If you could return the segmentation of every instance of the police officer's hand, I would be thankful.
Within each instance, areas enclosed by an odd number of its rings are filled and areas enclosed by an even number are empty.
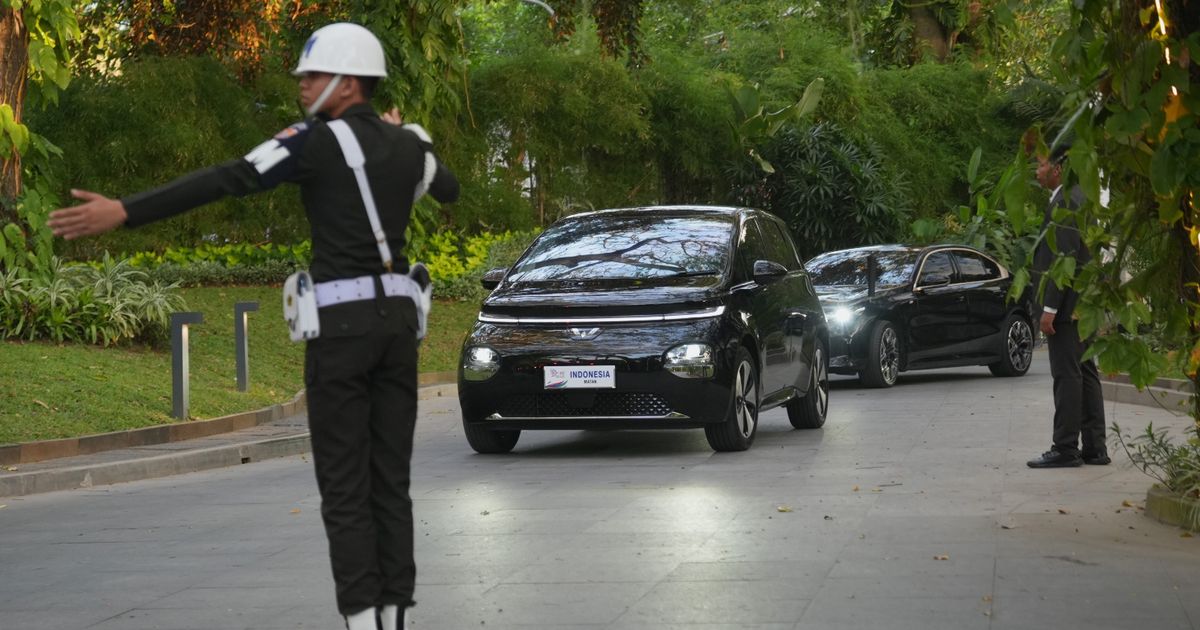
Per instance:
[[[70,240],[81,237],[95,235],[110,231],[123,224],[128,217],[123,204],[120,200],[108,198],[100,194],[83,190],[71,189],[72,196],[85,202],[78,205],[51,212],[47,224],[52,230],[54,235]]]
[[[1040,330],[1047,335],[1054,335],[1055,333],[1054,323],[1055,313],[1043,312],[1040,319]]]
[[[393,107],[393,108],[383,113],[380,117],[386,122],[398,126],[403,124],[403,118],[397,107]]]

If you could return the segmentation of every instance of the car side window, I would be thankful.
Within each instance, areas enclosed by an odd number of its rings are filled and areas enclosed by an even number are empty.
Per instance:
[[[802,265],[793,242],[787,235],[786,230],[779,222],[767,220],[760,223],[771,255],[770,260],[777,262],[785,266],[789,272],[802,269]]]
[[[743,223],[742,230],[739,240],[737,266],[737,273],[735,279],[738,283],[748,281],[753,278],[753,267],[756,260],[770,259],[765,252],[766,248],[760,231],[759,222],[755,220],[749,220]]]
[[[1000,269],[995,262],[977,253],[959,250],[954,253],[959,272],[960,280],[964,282],[976,282],[997,279],[1001,277]]]
[[[923,265],[917,286],[922,286],[930,284],[936,284],[939,279],[954,281],[955,273],[953,262],[949,253],[944,251],[940,251],[931,254],[927,257]]]

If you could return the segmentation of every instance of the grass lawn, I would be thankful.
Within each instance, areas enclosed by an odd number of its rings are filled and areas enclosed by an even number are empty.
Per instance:
[[[86,435],[172,422],[170,346],[159,349],[139,347],[102,348],[98,346],[0,342],[0,444]],[[181,290],[190,310],[204,313],[205,323],[190,327],[190,413],[193,419],[205,419],[260,408],[288,400],[303,387],[303,344],[289,342],[281,312],[279,287],[219,287]],[[437,301],[430,319],[430,334],[421,346],[420,368],[422,372],[455,371],[461,343],[478,313],[478,304]],[[233,304],[239,301],[259,301],[261,310],[248,315],[250,391],[237,392],[234,351]]]

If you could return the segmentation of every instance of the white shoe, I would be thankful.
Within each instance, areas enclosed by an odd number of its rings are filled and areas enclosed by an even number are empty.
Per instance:
[[[347,630],[378,630],[378,609],[373,606],[353,615],[346,616],[345,621]]]
[[[380,626],[382,630],[403,630],[407,628],[407,608],[402,610],[396,605],[386,605],[382,607],[380,614]]]

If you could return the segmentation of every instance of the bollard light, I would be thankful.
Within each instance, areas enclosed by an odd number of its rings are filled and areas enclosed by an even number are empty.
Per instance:
[[[199,324],[203,322],[203,314],[199,312],[177,312],[170,315],[172,355],[172,368],[173,390],[172,397],[173,417],[183,420],[187,420],[190,394],[189,379],[188,326],[192,324]]]
[[[244,392],[248,391],[248,338],[247,333],[248,313],[259,310],[259,303],[256,301],[236,302],[234,308],[235,336],[235,356],[237,385],[238,391]]]

